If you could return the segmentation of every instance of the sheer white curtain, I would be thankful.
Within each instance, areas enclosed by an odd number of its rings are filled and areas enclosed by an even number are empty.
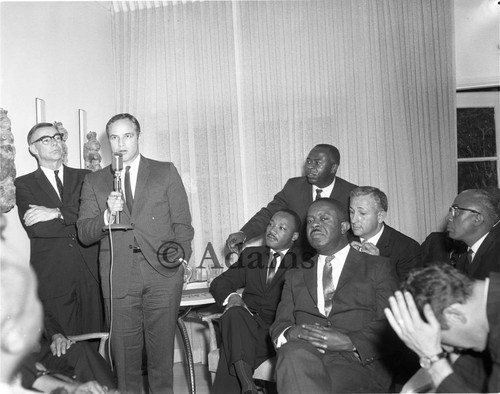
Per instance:
[[[456,191],[455,136],[455,85],[453,51],[453,4],[451,0],[337,0],[311,1],[149,2],[150,8],[140,9],[130,1],[131,9],[117,6],[113,21],[117,111],[128,111],[137,116],[144,130],[142,153],[155,159],[174,161],[187,187],[196,232],[192,264],[199,265],[208,242],[213,243],[219,259],[223,259],[223,242],[229,233],[236,230],[278,191],[289,177],[300,175],[306,154],[317,143],[331,143],[339,148],[342,156],[339,175],[357,184],[378,186],[389,196],[389,223],[421,242],[427,233],[436,229]]]

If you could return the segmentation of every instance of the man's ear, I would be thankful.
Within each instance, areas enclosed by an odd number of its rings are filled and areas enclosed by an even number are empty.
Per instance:
[[[378,223],[380,223],[384,222],[385,219],[387,215],[387,212],[383,210],[380,210],[377,215]]]
[[[350,222],[348,221],[343,221],[345,222],[341,222],[341,234],[345,234],[350,228]]]
[[[38,152],[34,144],[30,144],[28,147],[28,149],[31,155],[34,155],[32,156],[37,157],[37,154]]]
[[[330,171],[331,174],[335,175],[338,169],[339,165],[335,163],[334,165],[333,163]]]
[[[292,242],[297,240],[299,236],[299,233],[298,232],[294,232],[292,238],[291,237]]]
[[[446,320],[450,326],[461,324],[466,324],[467,322],[467,318],[466,316],[460,307],[459,304],[453,304],[443,309],[443,314],[446,319]]]

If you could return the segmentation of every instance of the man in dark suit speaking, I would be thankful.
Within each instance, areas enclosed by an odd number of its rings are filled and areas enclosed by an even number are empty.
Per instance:
[[[311,261],[313,269],[292,270],[286,274],[282,297],[277,310],[276,319],[270,330],[271,336],[277,347],[277,388],[280,393],[383,392],[387,392],[391,383],[391,374],[384,365],[383,358],[391,355],[394,351],[390,329],[384,315],[384,309],[388,304],[386,297],[396,289],[398,281],[388,259],[360,252],[349,246],[346,233],[350,229],[346,206],[332,199],[318,199],[310,206],[307,216],[307,235],[310,243],[319,253]]]
[[[269,328],[275,318],[276,309],[281,296],[285,273],[289,269],[297,268],[301,263],[300,251],[292,245],[299,235],[300,219],[296,213],[287,209],[275,212],[268,225],[266,231],[266,246],[250,247],[243,250],[237,262],[212,282],[210,290],[219,305],[225,307],[225,311],[220,320],[222,340],[221,347],[221,354],[213,389],[213,394],[242,392],[249,393],[257,393],[257,389],[252,379],[253,372],[263,361],[274,356],[275,351],[269,335]],[[242,297],[236,292],[240,287],[244,289]]]
[[[98,255],[98,245],[84,246],[77,238],[76,225],[81,187],[85,176],[91,171],[71,168],[63,165],[62,135],[52,123],[39,123],[30,130],[27,137],[30,153],[36,157],[39,166],[37,170],[16,179],[16,201],[21,222],[30,239],[30,262],[36,273],[39,285],[38,293],[43,305],[45,315],[50,317],[51,324],[45,325],[45,333],[49,342],[55,341],[58,347],[65,347],[68,341],[65,336],[99,331],[103,329],[103,311],[97,261]]]
[[[88,244],[100,241],[100,270],[107,318],[112,320],[111,346],[116,368],[120,390],[132,393],[140,393],[142,389],[142,350],[146,348],[149,387],[150,393],[173,393],[173,358],[174,338],[183,282],[183,268],[176,263],[180,259],[190,260],[191,252],[191,242],[194,235],[186,192],[175,166],[168,162],[160,162],[142,157],[139,152],[139,142],[142,135],[139,123],[132,115],[125,113],[116,115],[109,120],[106,129],[113,154],[120,153],[123,158],[122,177],[125,202],[121,193],[113,190],[113,174],[110,166],[87,176],[82,189],[81,206],[77,225],[81,241]],[[103,227],[114,222],[118,211],[122,212],[120,224],[129,224],[131,229],[127,231],[112,231],[113,248],[111,251],[109,233],[103,231]],[[156,254],[168,243],[181,246],[167,248],[167,265]]]
[[[310,248],[305,232],[305,219],[308,207],[317,197],[329,197],[337,200],[348,206],[349,192],[357,186],[335,175],[340,163],[340,153],[336,147],[326,144],[318,144],[308,154],[305,164],[305,176],[289,179],[281,191],[275,195],[272,201],[253,216],[238,232],[230,234],[226,242],[228,249],[234,252],[237,245],[263,234],[272,215],[280,209],[287,208],[297,212],[302,222],[302,226],[297,243],[304,249]]]

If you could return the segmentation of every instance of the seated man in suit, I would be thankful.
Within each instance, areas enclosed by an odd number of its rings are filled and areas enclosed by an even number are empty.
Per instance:
[[[281,296],[285,273],[288,269],[295,268],[301,263],[299,250],[293,247],[293,243],[299,237],[300,219],[296,213],[285,208],[273,214],[265,232],[266,246],[250,247],[243,250],[238,261],[211,283],[210,290],[218,304],[225,307],[225,311],[220,320],[222,341],[220,358],[213,389],[213,393],[257,393],[257,388],[252,380],[253,370],[267,359],[274,356],[275,351],[269,336],[269,327],[274,320],[277,306]],[[244,288],[242,298],[235,290]]]
[[[346,207],[336,200],[323,198],[312,203],[307,213],[307,234],[309,241],[318,253],[311,261],[302,263],[304,268],[290,271],[286,274],[282,297],[278,307],[276,318],[270,330],[271,336],[277,347],[277,389],[281,393],[388,392],[392,379],[391,372],[385,367],[383,358],[394,353],[393,342],[396,338],[392,334],[384,315],[384,309],[388,304],[387,298],[397,288],[398,280],[388,259],[359,252],[349,245],[347,235],[350,226]]]
[[[432,265],[412,272],[402,287],[402,292],[396,292],[394,297],[390,297],[390,308],[386,309],[387,318],[396,333],[420,358],[420,363],[427,371],[438,392],[500,392],[500,274],[493,272],[490,277],[483,280],[474,280],[449,265]],[[456,364],[450,364],[449,356],[441,346],[448,348],[469,349],[486,352],[493,361],[490,369],[474,369],[464,380],[464,375],[456,372]],[[476,382],[485,380],[487,384],[480,390],[475,386]]]
[[[420,265],[420,245],[414,240],[384,223],[387,214],[388,206],[388,200],[386,194],[377,188],[369,186],[363,186],[352,190],[350,194],[350,207],[349,207],[351,227],[354,237],[351,244],[357,250],[374,255],[378,255],[389,258],[394,269],[398,276],[400,281],[404,280],[410,270]]]
[[[500,200],[498,190],[469,189],[462,192],[457,196],[449,210],[447,221],[447,231],[452,239],[464,242],[468,247],[468,251],[459,258],[456,267],[476,279],[483,279],[488,276],[490,272],[500,272],[500,226],[498,222],[500,218]]]
[[[461,255],[467,252],[467,245],[461,241],[450,238],[447,232],[443,231],[444,232],[432,232],[429,234],[421,245],[422,261],[424,265],[429,265],[433,263],[447,263],[455,267]]]
[[[248,240],[263,234],[272,215],[280,209],[287,208],[296,212],[301,220],[302,224],[297,244],[304,250],[310,249],[305,232],[305,219],[308,207],[317,197],[330,197],[348,205],[349,192],[357,186],[335,175],[340,164],[340,153],[336,147],[326,144],[319,144],[314,147],[307,156],[305,163],[305,176],[297,177],[289,179],[281,191],[275,195],[272,201],[258,212],[242,227],[240,231],[229,235],[226,244],[230,251],[235,251],[236,245],[241,244]]]

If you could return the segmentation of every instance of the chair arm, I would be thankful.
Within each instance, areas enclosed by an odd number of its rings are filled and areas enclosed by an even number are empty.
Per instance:
[[[206,322],[208,324],[210,339],[209,347],[210,345],[210,351],[216,350],[217,348],[217,344],[215,330],[213,323],[214,318],[215,319],[219,319],[222,314],[220,313],[215,313],[217,314],[212,314],[204,316],[201,317],[202,321]]]
[[[109,333],[103,332],[97,332],[95,333],[90,333],[77,335],[69,336],[67,338],[75,342],[84,341],[94,339],[100,339],[99,349],[99,353],[105,358],[105,346],[106,342],[109,338]]]

